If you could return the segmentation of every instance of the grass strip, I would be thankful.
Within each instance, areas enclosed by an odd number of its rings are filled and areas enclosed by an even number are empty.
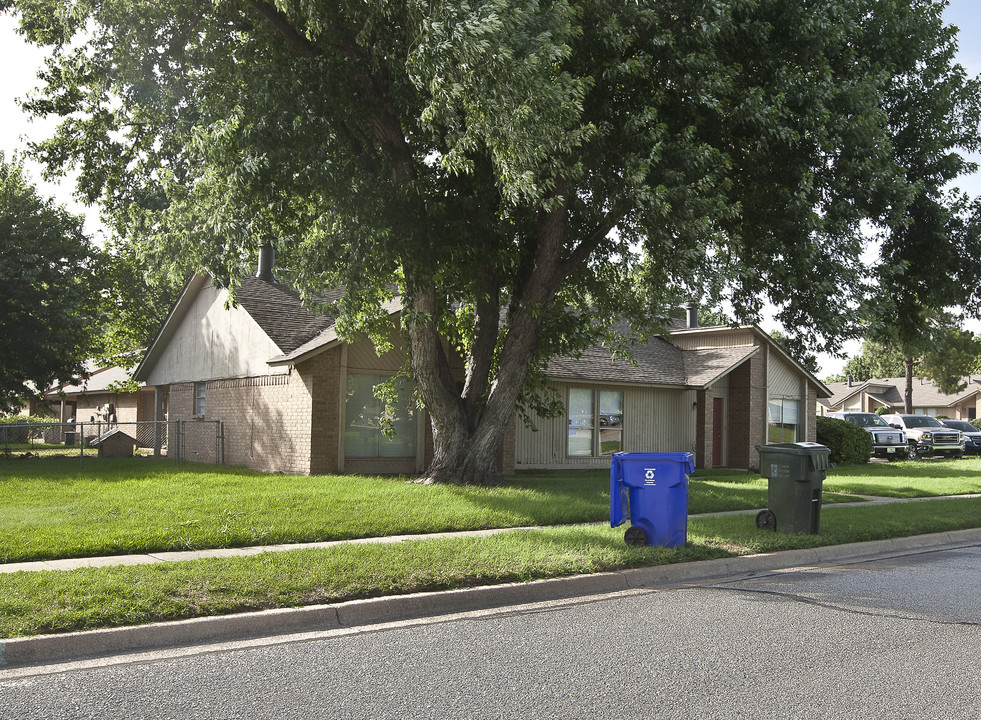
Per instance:
[[[152,565],[89,568],[66,572],[49,571],[0,574],[0,637],[11,637],[119,626],[426,591],[432,591],[617,570],[738,555],[839,544],[977,527],[981,512],[981,499],[951,499],[923,503],[876,506],[854,505],[824,511],[821,535],[790,535],[756,530],[753,515],[694,518],[689,525],[686,548],[633,548],[623,544],[623,529],[597,525],[521,530],[483,538],[431,539],[394,544],[348,545],[320,550],[301,550],[238,558],[210,559]]]

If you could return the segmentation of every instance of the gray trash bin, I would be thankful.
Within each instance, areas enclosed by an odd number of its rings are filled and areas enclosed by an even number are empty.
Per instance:
[[[755,446],[760,455],[760,474],[768,479],[768,508],[757,515],[757,528],[790,533],[818,534],[820,529],[821,495],[823,483],[829,466],[830,449],[820,444],[809,442],[796,442]]]

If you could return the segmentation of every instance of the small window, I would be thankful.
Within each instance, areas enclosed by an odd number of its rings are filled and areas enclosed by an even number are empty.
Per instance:
[[[597,390],[582,388],[570,388],[568,399],[568,431],[567,452],[569,456],[580,457],[592,457],[607,456],[623,450],[623,391]]]
[[[205,411],[206,385],[205,382],[195,382],[194,387],[194,405],[193,412],[194,416],[204,417]]]

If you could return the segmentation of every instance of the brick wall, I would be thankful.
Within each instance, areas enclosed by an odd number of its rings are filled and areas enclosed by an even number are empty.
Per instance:
[[[761,352],[749,360],[750,372],[749,441],[748,446],[749,462],[745,467],[756,470],[760,468],[759,454],[756,450],[756,445],[765,444],[767,439],[767,403],[768,399],[767,372],[767,353]]]
[[[766,440],[767,380],[765,353],[759,353],[743,364],[729,375],[729,399],[727,461],[728,467],[754,469],[759,469],[759,455],[754,446],[764,444]]]
[[[696,426],[696,436],[695,459],[696,467],[703,468],[713,468],[713,455],[714,441],[713,434],[714,412],[713,391],[709,389],[697,391]]]
[[[172,421],[184,420],[184,455],[189,460],[215,462],[213,421],[223,422],[225,464],[293,474],[313,474],[337,472],[339,451],[340,367],[341,352],[339,348],[321,354],[292,368],[289,373],[255,377],[207,381],[205,393],[205,412],[203,418],[194,418],[194,382],[170,385],[167,417]]]
[[[205,414],[200,419],[194,416],[194,383],[172,384],[168,401],[168,420],[185,421],[183,437],[185,459],[215,463],[215,427],[212,421],[223,422],[225,464],[301,475],[310,473],[309,396],[302,380],[296,373],[258,377],[208,381],[205,392]]]
[[[139,402],[142,395],[135,393],[98,393],[89,395],[82,395],[77,398],[76,415],[76,421],[89,423],[94,415],[97,422],[96,409],[107,404],[113,404],[117,422],[126,423],[134,422],[145,419],[139,416]]]
[[[340,378],[342,350],[338,347],[321,354],[297,366],[296,370],[303,382],[309,398],[310,407],[307,432],[310,474],[336,473],[339,469],[341,396]],[[301,413],[297,415],[298,428],[304,422]]]
[[[816,389],[808,383],[807,385],[805,403],[807,415],[806,424],[807,422],[806,439],[809,442],[816,442],[816,425],[817,409],[816,404],[817,400]]]
[[[751,417],[751,378],[750,365],[751,361],[743,364],[729,374],[729,398],[727,453],[727,463],[728,467],[748,468],[750,460],[749,448]]]

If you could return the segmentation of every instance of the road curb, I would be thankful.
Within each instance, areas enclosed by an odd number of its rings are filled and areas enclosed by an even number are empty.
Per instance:
[[[129,627],[0,640],[0,667],[10,668],[58,663],[128,653],[355,627],[393,621],[445,616],[459,613],[610,593],[627,590],[692,584],[737,575],[751,575],[792,568],[884,558],[981,544],[981,528],[934,534],[660,566],[630,570],[438,592],[350,601],[336,604],[272,610]]]

